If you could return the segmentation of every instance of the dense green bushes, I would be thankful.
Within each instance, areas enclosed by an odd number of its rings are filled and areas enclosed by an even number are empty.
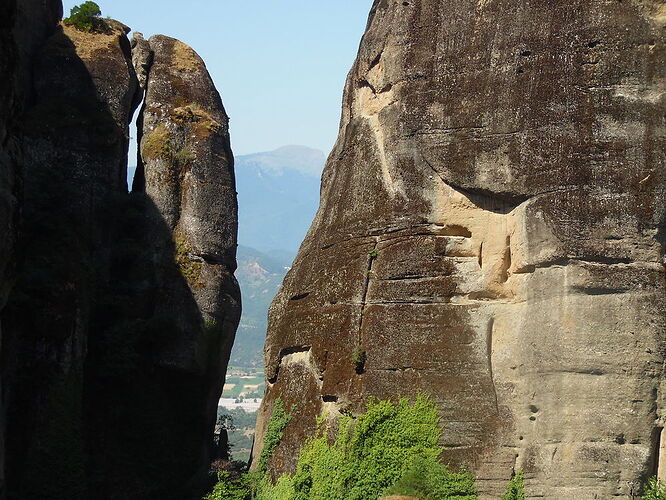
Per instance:
[[[334,440],[329,439],[330,429],[323,425],[317,434],[305,444],[299,458],[296,474],[282,476],[274,485],[265,473],[265,469],[290,417],[277,401],[267,432],[258,471],[234,478],[227,473],[218,473],[219,484],[205,500],[237,500],[241,498],[260,500],[361,500],[374,499],[383,494],[417,494],[421,498],[431,500],[445,500],[451,498],[462,500],[476,500],[474,478],[466,472],[452,472],[438,461],[443,450],[438,443],[441,431],[438,426],[439,420],[434,404],[423,397],[417,397],[413,404],[402,398],[396,405],[389,401],[369,402],[366,413],[355,418],[344,416],[340,418]]]
[[[334,440],[330,439],[331,429],[323,424],[315,436],[306,442],[300,454],[295,475],[282,475],[275,484],[269,478],[266,469],[272,454],[282,438],[283,432],[291,419],[280,400],[276,400],[273,414],[266,433],[264,448],[260,458],[259,470],[249,473],[218,472],[218,481],[213,490],[204,500],[374,500],[385,495],[403,495],[425,500],[477,500],[474,477],[465,471],[453,472],[440,462],[443,450],[438,444],[440,435],[439,420],[434,404],[420,395],[412,404],[403,398],[396,404],[389,401],[370,401],[366,413],[355,418],[344,416],[340,418]],[[502,500],[525,500],[524,475],[519,470],[511,479]],[[641,500],[666,500],[666,484],[652,476],[647,483]]]

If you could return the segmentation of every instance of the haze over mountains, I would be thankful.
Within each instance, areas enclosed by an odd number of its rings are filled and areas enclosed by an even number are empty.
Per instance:
[[[236,177],[239,205],[239,229],[238,268],[236,275],[241,287],[243,300],[243,313],[231,357],[230,365],[261,367],[263,362],[263,347],[267,326],[267,311],[301,243],[318,207],[320,175],[326,158],[323,152],[302,146],[285,146],[274,151],[238,156],[235,161]]]
[[[239,205],[239,243],[273,255],[274,250],[286,251],[294,257],[318,208],[320,178],[325,160],[324,152],[302,146],[285,146],[274,151],[238,156],[235,161],[236,177]],[[289,257],[283,251],[281,258]]]

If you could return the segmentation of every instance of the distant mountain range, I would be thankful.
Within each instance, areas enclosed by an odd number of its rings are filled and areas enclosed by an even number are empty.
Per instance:
[[[235,160],[235,168],[239,207],[239,244],[257,249],[272,255],[276,252],[282,252],[281,258],[295,255],[310,225],[318,207],[320,178],[326,156],[322,151],[302,146],[285,146],[273,151],[238,156]],[[137,167],[128,167],[128,183],[130,187]]]
[[[276,250],[285,250],[295,255],[310,225],[318,207],[320,178],[325,159],[324,152],[301,146],[286,146],[273,151],[236,157],[235,169],[239,204],[239,243],[272,254]]]
[[[238,268],[236,275],[241,287],[243,306],[243,312],[230,362],[232,366],[263,368],[262,352],[266,333],[268,309],[310,225],[318,207],[320,178],[325,160],[324,152],[302,146],[285,146],[273,151],[238,156],[235,160],[235,167],[239,206],[239,231]],[[136,168],[131,166],[128,170],[128,183],[130,187]]]

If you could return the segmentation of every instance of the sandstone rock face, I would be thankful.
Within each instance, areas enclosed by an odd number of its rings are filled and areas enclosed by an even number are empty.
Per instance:
[[[210,440],[217,416],[217,403],[221,394],[227,365],[240,315],[240,291],[233,273],[236,268],[237,207],[233,161],[228,130],[228,119],[220,97],[201,59],[190,47],[175,39],[157,34],[149,40],[151,64],[146,79],[146,96],[139,123],[140,159],[132,194],[145,195],[157,215],[152,228],[146,232],[146,247],[152,247],[154,260],[175,258],[179,274],[185,280],[179,283],[166,274],[156,273],[156,288],[162,290],[155,304],[155,315],[167,316],[178,310],[177,326],[181,332],[179,338],[161,351],[158,360],[160,367],[196,374],[202,380],[191,389],[201,394],[194,410],[204,432],[194,440],[200,443],[201,463],[207,465],[211,459]],[[137,43],[134,50],[147,50],[145,43]],[[185,306],[189,301],[192,306],[191,315]],[[165,230],[168,238],[159,235]]]
[[[132,62],[138,78],[141,89],[145,90],[149,71],[153,61],[153,53],[148,42],[144,38],[142,33],[134,31],[131,43],[132,53]]]
[[[23,161],[21,143],[21,131],[18,123],[20,114],[28,101],[32,98],[30,63],[36,50],[51,34],[62,12],[61,3],[54,0],[39,3],[29,0],[18,2],[12,0],[3,3],[0,7],[0,70],[3,76],[0,86],[0,233],[4,236],[0,242],[0,311],[4,305],[12,281],[9,270],[15,260],[12,254],[17,232],[18,174]]]
[[[187,47],[190,76],[176,86],[157,64],[149,86],[168,96],[187,98],[193,114],[206,113],[201,126],[188,114],[178,139],[183,141],[165,169],[165,178],[148,171],[146,185],[128,194],[126,180],[129,122],[143,96],[153,51],[143,39],[134,44],[145,49],[140,58],[132,54],[127,27],[113,20],[102,19],[92,34],[51,20],[51,35],[39,41],[24,34],[0,37],[0,66],[13,74],[17,83],[30,78],[27,91],[21,84],[0,86],[0,108],[12,121],[2,121],[3,148],[0,152],[0,225],[12,232],[20,219],[20,238],[0,241],[0,310],[10,283],[4,272],[17,260],[16,283],[2,312],[2,384],[6,415],[6,449],[7,497],[11,499],[125,499],[129,500],[198,498],[215,451],[213,436],[217,405],[240,312],[239,290],[234,277],[237,215],[232,159],[224,108],[199,58]],[[152,107],[160,107],[168,116],[180,105],[152,100],[144,105],[150,125],[160,125]],[[152,196],[162,189],[183,193],[180,199]],[[159,59],[164,56],[158,37],[154,47]],[[47,30],[28,23],[36,35]],[[11,101],[20,95],[25,109]],[[40,18],[42,10],[34,5],[34,17]],[[30,49],[20,45],[23,35]]]
[[[313,432],[318,414],[361,410],[369,395],[384,398],[428,392],[440,407],[447,461],[476,471],[481,498],[499,498],[514,470],[525,471],[527,496],[555,499],[632,498],[642,480],[663,467],[663,377],[665,329],[664,280],[666,54],[664,45],[665,9],[658,1],[584,2],[377,0],[345,89],[340,135],[323,174],[320,210],[271,309],[265,355],[269,385],[259,421],[255,457],[276,397],[295,415],[271,461],[273,474],[292,470],[302,440]]]
[[[176,247],[176,261],[210,330],[226,331],[224,355],[228,358],[239,316],[239,289],[233,274],[236,267],[237,208],[233,162],[228,131],[228,119],[218,93],[200,57],[189,47],[180,41],[158,34],[149,40],[153,58],[147,81],[147,91],[142,117],[142,129],[140,133],[140,154],[142,161],[134,187],[137,192],[143,191],[154,204],[171,234]],[[200,339],[188,347],[178,346],[167,363],[185,369],[204,362],[201,356],[206,353],[206,339]],[[173,304],[161,304],[166,310],[179,305],[180,298]],[[216,406],[221,387],[212,402]]]

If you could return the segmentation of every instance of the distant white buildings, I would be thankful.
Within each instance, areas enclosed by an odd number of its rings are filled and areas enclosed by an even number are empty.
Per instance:
[[[259,398],[248,398],[244,399],[234,398],[220,398],[218,403],[218,407],[224,407],[230,410],[240,408],[250,413],[257,412],[261,404],[262,400]]]

